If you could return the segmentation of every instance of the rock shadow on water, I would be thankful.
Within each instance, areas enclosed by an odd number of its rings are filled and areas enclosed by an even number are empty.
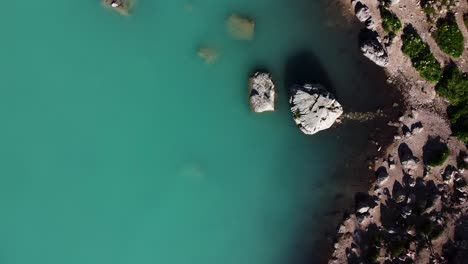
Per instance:
[[[286,88],[287,95],[289,98],[289,90],[293,85],[298,84],[300,85],[308,83],[313,84],[320,84],[322,85],[337,98],[338,98],[332,82],[323,66],[320,61],[312,52],[308,51],[300,51],[291,56],[287,61],[285,67],[284,80],[284,84]]]

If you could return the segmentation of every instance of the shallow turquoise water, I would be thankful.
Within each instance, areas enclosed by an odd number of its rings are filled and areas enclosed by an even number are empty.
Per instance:
[[[354,39],[335,28],[326,26],[334,18],[327,17],[319,1],[258,0],[138,1],[132,17],[123,17],[102,7],[97,0],[74,1],[52,0],[46,1],[9,1],[3,4],[0,62],[0,118],[2,125],[0,132],[0,263],[90,264],[97,263],[169,263],[173,264],[224,263],[264,264],[283,263],[308,256],[308,247],[322,237],[320,222],[334,195],[349,189],[350,175],[335,175],[347,158],[344,149],[363,148],[367,126],[349,125],[310,137],[302,135],[292,122],[287,106],[285,83],[288,58],[301,51],[311,51],[331,78],[334,88],[346,107],[356,109],[376,106],[377,83],[363,78],[356,63],[364,63],[354,52]],[[267,66],[274,74],[281,96],[277,113],[254,114],[249,111],[246,85],[249,72],[255,68]],[[252,42],[234,41],[225,31],[224,20],[233,11],[254,17],[257,22],[256,36]],[[205,43],[219,48],[220,56],[216,63],[207,65],[196,54],[197,48]],[[365,96],[355,96],[364,90]]]

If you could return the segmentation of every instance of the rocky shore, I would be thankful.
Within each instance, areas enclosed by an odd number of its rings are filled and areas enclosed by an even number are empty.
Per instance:
[[[468,71],[468,53],[466,49],[468,41],[468,31],[463,22],[463,17],[468,11],[467,1],[389,1],[365,0],[353,1],[343,0],[341,6],[364,24],[360,37],[362,54],[385,69],[389,83],[393,83],[402,93],[404,106],[397,120],[388,120],[388,129],[396,129],[396,133],[392,135],[393,142],[386,148],[380,149],[382,154],[369,159],[367,166],[375,172],[375,180],[368,192],[356,194],[354,213],[346,216],[337,229],[333,253],[328,263],[465,263],[468,247],[466,220],[468,216],[467,157],[466,143],[455,133],[456,125],[447,110],[451,107],[464,107],[467,101],[457,104],[445,94],[440,96],[449,67],[457,67],[461,73]],[[460,55],[448,52],[436,34],[439,30],[441,22],[453,16],[463,36],[465,47]],[[425,62],[431,62],[431,54],[441,66],[430,68],[431,63],[421,68],[417,57],[413,57],[407,40],[411,28],[411,34],[418,33],[426,48],[423,53]],[[467,92],[466,75],[461,74],[457,83],[451,87],[451,91],[458,89]],[[466,120],[466,115],[460,114],[461,121]]]

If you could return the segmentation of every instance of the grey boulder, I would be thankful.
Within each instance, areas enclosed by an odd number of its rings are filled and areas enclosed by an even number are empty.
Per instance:
[[[273,82],[269,73],[265,72],[255,72],[249,80],[249,100],[251,109],[255,112],[275,111],[275,86]]]
[[[378,36],[368,36],[362,40],[360,47],[363,54],[366,57],[372,61],[379,66],[384,67],[388,66],[389,60],[388,54],[381,42]]]

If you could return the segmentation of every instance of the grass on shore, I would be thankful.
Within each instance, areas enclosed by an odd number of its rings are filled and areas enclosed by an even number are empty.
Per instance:
[[[468,142],[468,76],[466,73],[462,73],[455,65],[450,65],[445,68],[441,79],[436,86],[436,90],[439,95],[447,99],[452,105],[448,110],[448,113],[452,127],[452,131],[455,136],[464,142]]]
[[[402,25],[400,19],[393,13],[389,10],[382,6],[379,7],[382,20],[382,26],[384,30],[388,33],[394,32],[392,33],[394,33],[398,32],[402,27]]]
[[[450,65],[445,68],[443,72],[439,63],[435,58],[428,46],[411,26],[407,26],[402,37],[402,50],[411,60],[413,66],[418,71],[422,78],[433,83],[437,83],[436,88],[437,93],[448,100],[452,105],[448,110],[453,135],[463,142],[468,142],[468,75],[462,72],[454,65]],[[447,45],[452,45],[455,43],[451,43]]]
[[[442,77],[436,86],[437,93],[447,99],[451,104],[456,105],[468,102],[468,80],[467,76],[460,71],[455,65],[449,65],[444,71]]]
[[[451,127],[453,135],[463,142],[468,143],[468,102],[464,102],[455,106],[451,106],[448,111],[449,119],[450,117]]]
[[[436,60],[429,47],[413,29],[407,27],[402,37],[402,43],[403,41],[402,49],[403,53],[410,57],[412,64],[419,73],[425,80],[435,83],[441,78],[442,74],[442,70],[440,65],[438,61]]]
[[[462,33],[458,27],[458,26],[452,14],[444,18],[439,19],[437,23],[437,29],[432,35],[434,39],[442,51],[451,56],[457,58],[461,56],[463,52],[464,46],[464,39]]]

